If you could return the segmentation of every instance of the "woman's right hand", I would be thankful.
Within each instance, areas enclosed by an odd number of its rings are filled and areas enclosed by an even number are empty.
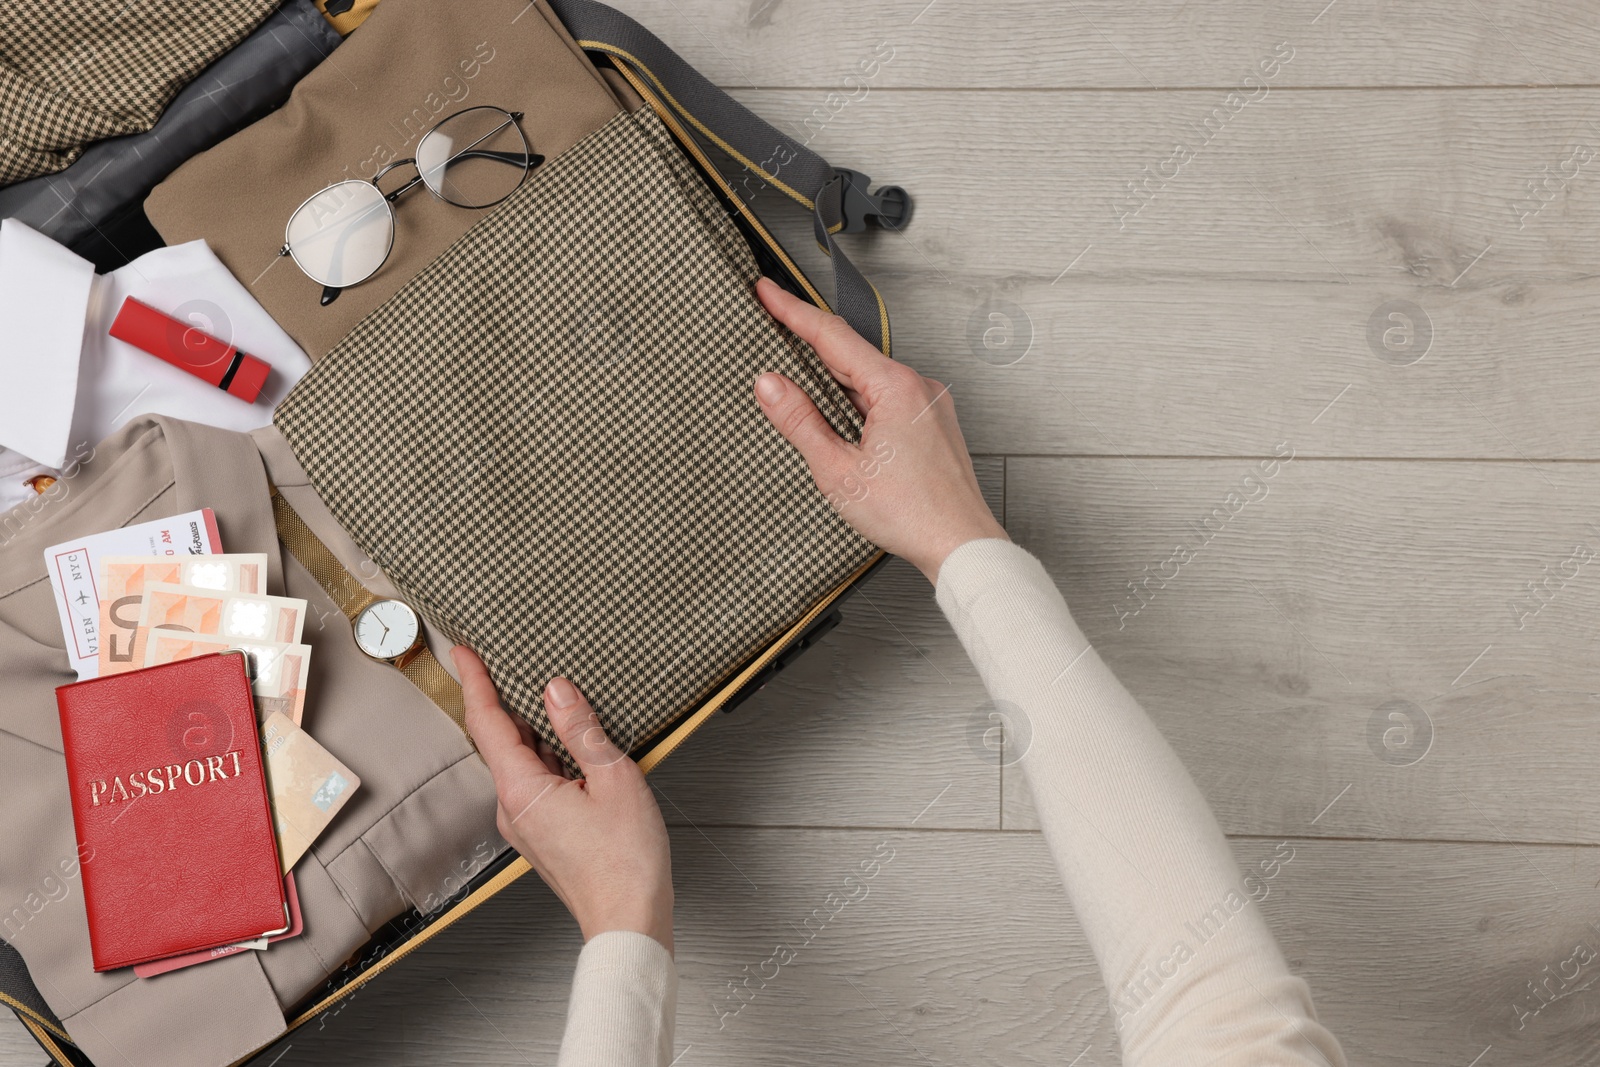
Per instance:
[[[499,832],[528,861],[577,919],[585,942],[602,933],[621,930],[647,934],[672,952],[674,895],[667,830],[652,791],[639,767],[609,740],[591,705],[568,679],[554,678],[545,689],[545,706],[556,733],[586,777],[579,781],[568,777],[548,746],[501,706],[487,669],[472,650],[458,645],[451,652],[459,672],[469,730],[494,779],[498,800],[496,823]]]
[[[1008,537],[983,500],[947,388],[886,356],[852,330],[844,320],[795,297],[764,277],[757,285],[757,296],[776,318],[813,347],[866,421],[859,445],[839,438],[804,390],[780,374],[768,372],[755,380],[759,405],[778,431],[802,453],[820,490],[859,534],[909,561],[935,585],[943,560],[956,548],[972,539]]]

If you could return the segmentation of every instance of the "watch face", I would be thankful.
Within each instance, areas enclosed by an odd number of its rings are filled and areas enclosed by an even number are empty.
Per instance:
[[[356,642],[362,651],[373,658],[386,660],[395,658],[410,650],[419,641],[420,625],[417,615],[409,605],[397,600],[386,599],[376,601],[361,611],[353,625]]]

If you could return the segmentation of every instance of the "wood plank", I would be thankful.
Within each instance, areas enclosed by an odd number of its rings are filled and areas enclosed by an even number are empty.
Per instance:
[[[708,842],[685,827],[674,836],[678,890],[679,1064],[761,1064],[808,1062],[1065,1064],[1117,1062],[1107,998],[1039,835],[984,832],[725,830]],[[1321,1019],[1341,1038],[1352,1063],[1466,1064],[1491,1044],[1497,1066],[1591,1063],[1600,1030],[1590,998],[1574,996],[1550,1005],[1517,1030],[1513,1002],[1547,964],[1556,969],[1579,941],[1596,947],[1589,903],[1600,860],[1593,849],[1291,840],[1292,855],[1259,903],[1293,965],[1311,984]],[[341,1012],[296,1034],[279,1067],[328,1062],[521,1065],[554,1062],[579,938],[557,901],[530,876],[361,993]],[[1235,841],[1240,864],[1251,867],[1276,850],[1278,840]],[[829,893],[852,893],[857,899],[823,923]],[[797,951],[787,965],[765,965],[780,943]],[[862,864],[891,851],[872,879],[860,879]],[[748,976],[753,993],[734,1001],[728,987]]]
[[[907,234],[872,233],[845,238],[852,254],[880,287],[892,312],[898,357],[952,386],[974,449],[999,454],[1257,455],[1292,432],[1310,454],[1345,456],[1600,458],[1600,380],[1588,373],[1600,238],[1600,203],[1584,185],[1600,162],[1600,133],[1582,133],[1597,159],[1535,216],[1517,187],[1547,161],[1564,157],[1578,110],[1600,102],[1593,93],[1372,93],[1300,94],[1247,131],[1248,111],[1141,216],[1120,233],[1111,209],[1118,175],[1137,174],[1140,138],[1151,148],[1181,94],[1105,94],[1098,104],[1050,107],[1036,94],[908,94],[845,111],[819,138],[837,158],[914,189],[917,217]],[[787,246],[819,281],[829,276],[803,214],[770,193],[756,201]],[[783,114],[794,94],[752,93],[767,114]],[[1004,203],[1035,205],[1026,212],[1005,212]]]
[[[1599,743],[1594,736],[1600,675],[1591,644],[1600,620],[1600,571],[1584,558],[1600,550],[1600,471],[1589,465],[1548,466],[1548,478],[1522,464],[1321,461],[1294,459],[1262,478],[1254,460],[1009,459],[1006,525],[1016,540],[1042,558],[1088,636],[1169,738],[1230,833],[1513,841],[1600,842]],[[1014,771],[1006,775],[1006,828],[1033,825]],[[1526,587],[1549,577],[1541,609]],[[1172,553],[1181,541],[1193,553],[1186,564]],[[1129,590],[1150,575],[1143,601]]]
[[[13,1065],[27,1064],[31,1067],[45,1063],[49,1059],[35,1040],[14,1014],[7,1010],[0,1018],[0,1064]]]
[[[910,825],[934,795],[946,792],[916,825],[938,827],[997,828],[999,820],[999,769],[980,744],[987,698],[977,675],[933,599],[933,590],[916,569],[896,558],[843,607],[843,623],[732,714],[716,716],[650,776],[668,822],[702,824],[864,826]],[[998,457],[978,457],[974,466],[994,512],[1002,513],[1003,468]]]
[[[1069,288],[1034,282],[954,296],[941,282],[891,275],[880,282],[893,315],[896,356],[950,386],[969,446],[985,452],[1100,456],[1266,455],[1287,439],[1304,455],[1331,457],[1499,458],[1511,461],[1600,458],[1600,377],[1592,373],[1595,308],[1600,305],[1600,283],[1593,279],[1478,290],[1439,288],[1417,291],[1363,282],[1350,285],[1186,280],[1154,284],[1091,282]],[[1390,362],[1416,354],[1425,340],[1427,352],[1409,366]],[[1377,341],[1369,343],[1369,324],[1377,320]],[[1418,311],[1395,306],[1395,299],[1410,301]]]
[[[1533,6],[1485,0],[1466,8],[1434,0],[1395,5],[1345,0],[1341,2],[1196,4],[1175,0],[1129,5],[1109,0],[1076,0],[1063,8],[1009,0],[973,5],[923,0],[815,0],[802,4],[765,0],[733,5],[710,0],[627,0],[617,6],[633,15],[719,84],[832,88],[1090,88],[1237,86],[1281,40],[1294,43],[1297,58],[1274,81],[1286,86],[1403,86],[1594,83],[1593,54],[1600,45],[1591,7],[1570,0]],[[886,42],[893,58],[869,78],[861,63]],[[797,42],[827,42],[825,47],[795,47]]]
[[[1116,92],[1026,91],[881,93],[814,118],[815,92],[741,89],[735,97],[780,127],[811,131],[811,145],[835,163],[908,188],[916,200],[916,217],[904,234],[873,232],[845,240],[859,266],[875,274],[910,273],[952,288],[1040,281],[1070,288],[1086,277],[1152,281],[1196,274],[1246,280],[1375,281],[1402,291],[1448,285],[1483,288],[1541,278],[1589,278],[1600,265],[1600,206],[1592,181],[1600,171],[1600,90],[1350,90],[1269,94],[1231,111],[1221,91]],[[1535,201],[1528,183],[1546,182]],[[803,216],[795,236],[810,234]]]

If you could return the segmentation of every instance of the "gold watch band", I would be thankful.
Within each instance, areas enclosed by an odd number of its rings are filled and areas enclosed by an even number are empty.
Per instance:
[[[278,536],[285,548],[310,574],[352,623],[363,609],[380,598],[362,585],[311,530],[274,486],[272,493],[272,504]],[[467,729],[461,688],[432,653],[421,636],[416,652],[407,654],[394,664],[409,681],[440,708],[461,729],[471,745],[471,737]]]

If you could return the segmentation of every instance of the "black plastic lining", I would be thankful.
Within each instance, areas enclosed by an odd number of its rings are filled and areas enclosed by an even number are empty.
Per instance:
[[[292,1021],[326,998],[340,991],[427,928],[513,863],[519,854],[509,847],[474,876],[453,896],[432,913],[426,914],[414,909],[387,923],[376,932],[363,948],[342,964],[324,983],[285,1014]],[[342,1010],[340,1003],[327,1008],[323,1014],[330,1017]],[[267,1050],[263,1050],[251,1063],[261,1058]]]

